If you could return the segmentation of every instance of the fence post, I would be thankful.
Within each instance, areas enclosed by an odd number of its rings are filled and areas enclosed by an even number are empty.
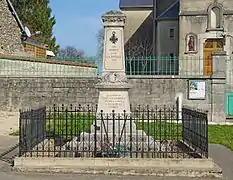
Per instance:
[[[182,105],[183,101],[182,103],[183,98],[183,94],[181,93],[177,93],[175,98],[176,100],[176,106],[177,114],[177,118],[178,122],[180,120],[182,120]]]
[[[23,132],[22,127],[23,129],[22,124],[22,112],[23,112],[20,108],[19,113],[20,113],[19,122],[19,157],[23,156],[22,155],[22,146],[23,148],[22,139],[22,130]]]

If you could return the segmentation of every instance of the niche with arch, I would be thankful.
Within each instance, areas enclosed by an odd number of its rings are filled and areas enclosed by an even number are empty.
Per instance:
[[[207,30],[209,31],[214,30],[214,31],[218,30],[219,31],[223,30],[223,9],[221,4],[217,3],[215,3],[211,4],[208,8],[208,23]]]
[[[185,38],[186,51],[185,52],[186,54],[193,53],[197,53],[197,43],[198,39],[197,34],[191,32],[187,34]]]

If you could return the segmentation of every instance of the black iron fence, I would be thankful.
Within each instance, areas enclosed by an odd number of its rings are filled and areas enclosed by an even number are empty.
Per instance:
[[[45,135],[46,115],[46,107],[45,107],[34,110],[28,110],[24,111],[20,110],[20,117],[19,126],[20,124],[19,133],[19,155],[22,156],[23,154],[23,152],[29,152],[34,150],[32,149],[45,139]]]
[[[80,105],[76,107],[72,106],[56,106],[29,111],[20,111],[20,147],[19,145],[20,156],[33,157],[106,157],[116,158],[120,157],[141,158],[195,158],[207,157],[208,153],[205,147],[208,146],[208,139],[204,140],[205,136],[201,136],[208,127],[206,123],[202,123],[202,129],[195,130],[191,128],[194,124],[198,124],[202,119],[188,118],[179,119],[180,112],[178,111],[176,106],[163,106],[145,107],[139,106],[135,107],[131,107],[131,114],[125,112],[119,113],[114,112],[108,113],[101,112],[97,113],[97,107],[89,106],[84,107]],[[196,139],[195,137],[202,137]]]
[[[204,112],[200,110],[194,110],[187,108],[182,108],[182,134],[183,142],[187,144],[189,148],[194,150],[196,152],[202,156],[208,157],[208,112]]]

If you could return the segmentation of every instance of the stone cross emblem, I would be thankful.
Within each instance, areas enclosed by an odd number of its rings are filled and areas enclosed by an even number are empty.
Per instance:
[[[118,39],[116,36],[116,32],[114,31],[113,30],[112,35],[110,39],[110,40],[113,44],[117,44],[115,43],[119,40]]]

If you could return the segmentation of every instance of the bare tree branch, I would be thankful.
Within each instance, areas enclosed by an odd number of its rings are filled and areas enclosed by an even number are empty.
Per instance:
[[[142,57],[147,57],[152,56],[153,47],[152,44],[152,39],[153,41],[151,34],[151,30],[144,30],[143,32],[137,33],[134,37],[130,38],[130,39],[125,45],[125,56],[129,58]]]
[[[74,57],[78,58],[83,57],[85,53],[84,52],[83,50],[78,50],[74,47],[72,46],[68,46],[64,48],[62,48],[60,49],[58,55],[59,56],[65,58],[76,58]]]

